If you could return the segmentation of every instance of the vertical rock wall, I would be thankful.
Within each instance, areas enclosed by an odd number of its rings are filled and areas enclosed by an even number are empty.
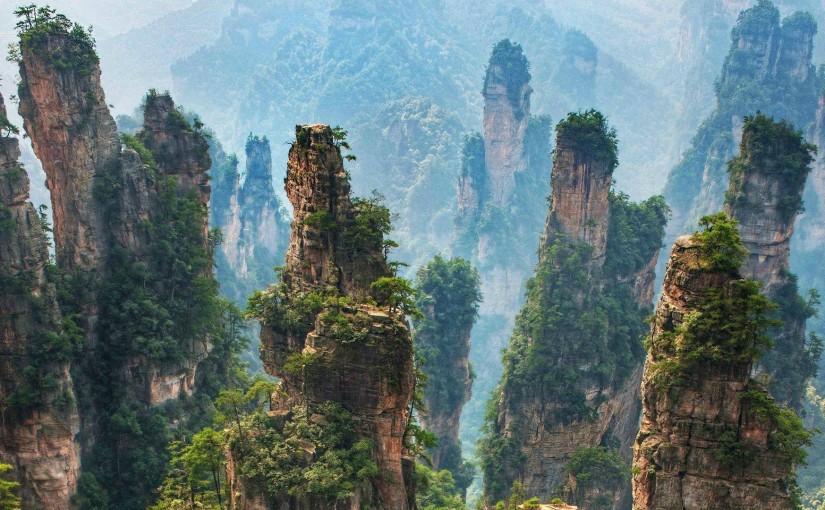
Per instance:
[[[69,497],[75,492],[80,469],[79,448],[75,441],[79,426],[72,378],[69,373],[70,362],[75,347],[64,328],[53,285],[48,278],[49,253],[47,239],[38,213],[29,201],[29,180],[25,170],[18,162],[20,154],[18,139],[0,134],[0,288],[0,378],[0,461],[14,466],[13,474],[21,486],[20,496],[23,508],[35,510],[69,510]],[[5,105],[0,95],[0,116],[6,117]]]

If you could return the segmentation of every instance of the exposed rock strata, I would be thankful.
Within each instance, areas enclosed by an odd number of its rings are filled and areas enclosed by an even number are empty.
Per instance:
[[[767,396],[764,391],[750,380],[751,361],[738,358],[722,363],[698,363],[690,366],[678,379],[672,378],[657,385],[654,380],[655,366],[670,361],[680,363],[665,350],[684,323],[707,299],[710,291],[721,292],[724,296],[735,297],[740,274],[709,270],[702,260],[701,247],[693,238],[686,236],[677,239],[672,251],[651,332],[652,346],[647,359],[642,389],[644,410],[641,428],[634,449],[634,509],[682,508],[686,510],[711,509],[793,509],[788,487],[793,465],[788,456],[772,447],[772,434],[776,427],[769,415],[754,405],[753,395]],[[732,463],[724,456],[735,443],[750,453]]]
[[[21,484],[21,500],[23,508],[38,510],[69,510],[69,498],[75,491],[80,468],[79,451],[74,439],[78,431],[78,419],[68,361],[62,357],[50,357],[43,343],[64,333],[53,284],[48,281],[47,267],[49,263],[48,243],[38,213],[29,201],[29,180],[25,170],[19,163],[20,152],[17,138],[0,135],[0,288],[0,360],[0,410],[0,461],[14,466],[14,476]],[[5,105],[0,95],[0,116],[6,117]],[[54,382],[49,386],[40,384],[46,377]]]
[[[359,340],[353,342],[341,337],[338,329],[324,317],[329,308],[310,313],[306,322],[296,327],[285,325],[276,317],[262,324],[261,353],[266,371],[282,379],[286,397],[275,406],[283,410],[299,404],[339,403],[355,417],[358,436],[372,440],[374,458],[382,475],[356,490],[346,507],[407,509],[413,507],[410,471],[414,465],[405,458],[404,437],[414,382],[412,346],[408,329],[402,317],[395,310],[363,304],[371,292],[370,283],[391,274],[382,249],[382,234],[372,231],[364,238],[354,238],[357,218],[363,212],[350,199],[348,177],[343,167],[340,151],[328,126],[312,125],[296,127],[296,140],[290,149],[285,189],[294,209],[290,244],[280,286],[266,292],[282,292],[288,301],[311,292],[328,292],[351,299],[351,304],[336,311],[339,316],[360,328]],[[263,500],[270,506],[288,505],[295,508],[315,508],[310,501],[299,501],[286,495],[275,498],[261,495],[250,483],[236,476],[232,483],[238,494],[243,493],[253,509]],[[299,375],[284,366],[296,355],[312,356],[314,362],[306,364]]]

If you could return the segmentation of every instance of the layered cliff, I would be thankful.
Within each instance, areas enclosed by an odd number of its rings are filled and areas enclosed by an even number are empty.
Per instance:
[[[759,114],[745,119],[739,156],[730,162],[730,187],[726,200],[726,213],[739,223],[740,237],[749,254],[740,271],[742,276],[760,282],[764,294],[779,305],[778,317],[784,323],[778,328],[772,328],[769,332],[775,348],[766,354],[759,365],[771,378],[768,388],[775,399],[797,409],[801,407],[807,381],[817,371],[818,355],[807,350],[806,322],[815,312],[798,293],[796,276],[790,273],[789,264],[791,239],[797,214],[802,209],[802,196],[815,148],[803,140],[802,135],[789,124]]]
[[[779,10],[768,0],[763,0],[741,13],[731,33],[731,44],[716,86],[717,107],[700,127],[680,163],[670,172],[664,194],[674,213],[669,232],[670,239],[686,229],[693,229],[701,216],[721,209],[725,190],[729,187],[725,164],[735,155],[737,146],[741,138],[742,118],[760,111],[799,126],[806,126],[813,121],[820,85],[812,62],[813,39],[817,32],[817,25],[810,13],[798,12],[780,21]]]
[[[750,378],[752,365],[769,342],[764,329],[773,323],[767,318],[772,304],[760,295],[758,283],[742,278],[737,269],[748,254],[739,239],[735,224],[722,213],[703,219],[704,231],[677,239],[669,261],[661,297],[653,321],[642,389],[644,413],[634,450],[634,508],[737,509],[793,509],[794,465],[804,458],[803,447],[811,437],[793,411],[779,408],[763,387]]]
[[[206,217],[210,191],[207,173],[211,163],[201,123],[190,124],[168,95],[150,91],[145,100],[142,129],[134,135],[118,135],[100,84],[100,69],[90,33],[50,9],[31,6],[19,9],[20,109],[26,131],[46,173],[54,211],[56,267],[53,271],[64,326],[71,323],[78,347],[74,357],[63,359],[65,374],[72,373],[81,429],[70,434],[79,446],[83,464],[77,501],[109,497],[124,508],[145,508],[164,473],[169,426],[180,418],[175,404],[160,406],[194,394],[204,375],[195,373],[214,344],[220,344],[223,332],[216,283],[212,275],[212,240]],[[225,374],[212,373],[208,385],[215,393],[225,379]],[[191,405],[190,416],[195,421],[203,410]]]
[[[419,292],[418,305],[424,317],[414,322],[413,340],[421,369],[427,377],[424,393],[424,412],[420,418],[423,426],[438,437],[438,446],[429,450],[435,470],[448,469],[456,480],[456,487],[462,495],[472,481],[474,470],[463,461],[459,432],[459,426],[462,409],[471,396],[473,375],[469,360],[471,330],[476,319],[480,300],[480,280],[477,270],[462,259],[445,260],[439,255],[417,271],[416,287]]]
[[[659,196],[641,204],[631,204],[626,196],[610,192],[612,173],[617,164],[616,136],[598,111],[570,114],[557,128],[557,143],[553,171],[553,197],[535,276],[527,284],[527,301],[519,316],[504,359],[505,371],[486,418],[485,437],[480,444],[487,504],[506,498],[512,482],[521,482],[527,495],[547,499],[562,493],[568,501],[590,508],[628,508],[630,451],[640,410],[638,389],[643,355],[641,339],[649,303],[635,301],[649,296],[647,274],[658,252],[668,209]],[[644,289],[634,290],[640,280]]]
[[[349,432],[326,444],[308,438],[306,469],[325,470],[331,456],[359,445],[364,465],[373,467],[350,474],[348,495],[295,486],[271,486],[265,473],[255,472],[255,476],[242,476],[261,454],[275,453],[276,444],[266,444],[259,428],[248,433],[264,442],[257,448],[247,449],[242,437],[233,449],[233,463],[242,466],[234,483],[248,501],[258,498],[268,504],[312,508],[327,508],[337,503],[364,508],[412,508],[412,459],[405,460],[410,421],[410,407],[414,383],[412,344],[403,313],[409,310],[409,285],[393,276],[385,256],[383,235],[389,231],[389,211],[374,199],[350,199],[350,182],[343,166],[339,142],[328,125],[297,126],[287,168],[286,191],[295,212],[289,247],[280,282],[252,298],[253,308],[262,323],[261,353],[266,371],[282,380],[283,396],[274,406],[270,425],[287,437],[300,414],[330,422],[330,408],[342,408],[341,419],[352,423]]]
[[[18,161],[20,150],[9,124],[9,133],[0,135],[0,286],[3,290],[0,294],[0,439],[0,462],[13,465],[13,475],[21,485],[21,503],[24,508],[68,510],[70,497],[76,489],[80,468],[79,449],[75,441],[79,426],[73,383],[69,370],[80,343],[74,323],[63,320],[56,298],[56,289],[49,277],[55,275],[49,260],[48,243],[39,214],[29,200],[29,180],[25,170]],[[0,119],[7,120],[4,102],[0,95]]]

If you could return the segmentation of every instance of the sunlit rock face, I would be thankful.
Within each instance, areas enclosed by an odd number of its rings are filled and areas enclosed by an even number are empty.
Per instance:
[[[712,509],[793,509],[788,485],[792,475],[792,462],[786,454],[771,447],[771,434],[776,426],[768,415],[752,403],[755,395],[769,400],[764,390],[750,380],[751,368],[750,361],[734,361],[723,363],[700,363],[688,370],[674,387],[669,386],[676,381],[655,380],[656,365],[673,361],[667,347],[691,313],[695,313],[707,298],[709,290],[733,297],[741,277],[737,273],[709,271],[701,258],[699,244],[688,236],[677,238],[669,260],[662,293],[652,325],[651,349],[646,362],[642,391],[644,410],[641,426],[634,449],[633,509],[683,508],[687,510]],[[731,444],[738,444],[749,453],[733,461],[724,455]]]
[[[38,213],[29,201],[29,181],[26,171],[19,163],[20,152],[18,140],[10,136],[0,136],[0,286],[3,290],[0,294],[0,403],[0,462],[13,465],[12,477],[20,483],[20,495],[23,508],[42,510],[68,510],[70,497],[76,489],[80,466],[78,445],[74,442],[79,424],[69,363],[64,358],[49,359],[41,350],[43,340],[62,331],[62,321],[53,286],[46,277],[49,258],[47,239]],[[0,115],[6,116],[5,106],[0,95]],[[44,378],[53,380],[51,387],[39,384]]]

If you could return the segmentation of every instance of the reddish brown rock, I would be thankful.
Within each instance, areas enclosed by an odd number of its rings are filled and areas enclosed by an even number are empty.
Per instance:
[[[79,448],[74,439],[79,427],[72,380],[67,359],[72,355],[71,351],[50,357],[45,344],[51,336],[63,334],[62,318],[57,304],[54,285],[46,277],[49,261],[48,244],[38,213],[29,201],[29,180],[25,170],[18,162],[20,154],[17,138],[0,135],[0,288],[0,376],[0,462],[11,464],[14,468],[12,475],[21,485],[20,494],[23,508],[38,510],[69,510],[69,497],[75,492],[80,467]],[[0,114],[5,118],[6,110],[0,95]],[[49,386],[39,384],[47,378],[53,381]]]
[[[662,362],[678,363],[666,346],[674,345],[673,335],[680,335],[679,327],[706,301],[709,291],[715,291],[729,297],[735,296],[740,274],[709,270],[701,255],[701,245],[690,236],[679,237],[673,248],[665,277],[663,289],[651,330],[651,349],[647,359],[642,389],[644,412],[641,426],[634,449],[634,510],[676,508],[688,510],[711,509],[793,509],[789,489],[793,465],[788,455],[773,447],[771,435],[777,427],[767,413],[755,407],[754,395],[769,399],[764,390],[750,379],[751,361],[737,357],[726,363],[700,363],[692,365],[678,378],[669,378],[656,383],[654,375]],[[732,461],[728,457],[734,444],[748,453]]]

